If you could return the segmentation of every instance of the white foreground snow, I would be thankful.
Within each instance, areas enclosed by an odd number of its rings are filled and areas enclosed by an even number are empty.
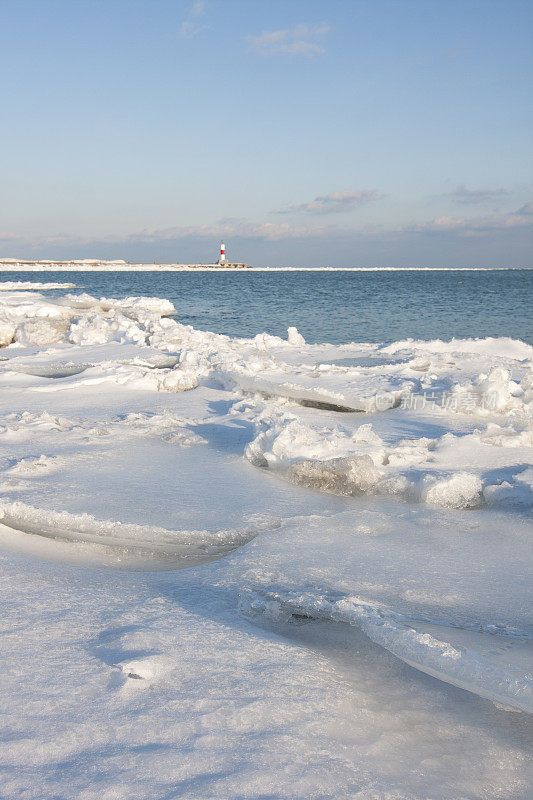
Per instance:
[[[533,347],[507,339],[308,346],[294,327],[286,341],[264,334],[250,340],[232,339],[179,324],[168,301],[151,298],[97,299],[85,294],[51,298],[15,285],[0,294],[0,540],[2,579],[1,798],[68,799],[250,798],[398,800],[518,799],[528,797],[527,758],[533,706],[532,645],[528,587],[533,487]]]

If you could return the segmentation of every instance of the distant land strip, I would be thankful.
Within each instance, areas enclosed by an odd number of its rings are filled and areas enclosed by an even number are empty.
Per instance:
[[[212,263],[132,263],[121,260],[83,259],[75,260],[30,260],[7,258],[0,260],[0,271],[10,272],[15,271],[49,272],[54,271],[74,272],[85,271],[140,271],[187,271],[191,270],[208,271],[235,271],[270,272],[301,271],[385,272],[420,271],[487,271],[532,270],[533,267],[516,266],[512,267],[486,266],[465,267],[461,266],[452,267],[448,266],[422,267],[337,267],[333,266],[311,267],[300,266],[294,267],[252,267],[245,263],[228,262],[224,264]]]

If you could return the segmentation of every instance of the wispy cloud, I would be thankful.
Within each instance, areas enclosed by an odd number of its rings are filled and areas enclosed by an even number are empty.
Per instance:
[[[17,234],[0,235],[0,242],[4,241],[15,246],[28,246],[42,248],[60,246],[76,248],[89,246],[95,243],[106,245],[162,244],[187,240],[212,242],[224,239],[275,242],[299,239],[308,239],[328,235],[331,226],[312,226],[294,225],[288,222],[257,222],[240,218],[224,218],[212,223],[186,226],[176,226],[164,228],[150,227],[130,233],[110,235],[82,235],[74,233],[57,233],[34,237],[30,241],[25,235]]]
[[[533,202],[529,202],[512,212],[487,215],[471,218],[452,216],[442,216],[430,221],[396,228],[396,232],[454,233],[460,236],[479,236],[498,231],[528,226],[533,226]]]
[[[408,253],[416,252],[417,242],[422,243],[429,237],[439,237],[439,244],[448,248],[450,254],[459,254],[452,263],[461,262],[461,253],[472,253],[468,248],[475,244],[476,253],[490,252],[495,242],[508,247],[514,243],[515,251],[524,252],[533,231],[533,202],[529,202],[511,213],[470,218],[443,216],[430,221],[397,227],[334,225],[297,225],[287,222],[257,222],[240,218],[226,218],[207,224],[161,228],[153,227],[130,233],[113,235],[89,236],[61,233],[28,239],[26,235],[5,234],[2,247],[11,251],[0,254],[4,256],[19,256],[23,252],[37,252],[42,258],[59,257],[53,253],[62,253],[74,258],[92,256],[96,253],[113,253],[113,258],[122,258],[129,252],[134,260],[143,252],[147,258],[156,260],[163,254],[177,251],[183,246],[187,252],[210,251],[222,237],[234,244],[247,242],[253,252],[264,247],[267,253],[281,247],[294,254],[296,246],[303,253],[315,252],[316,247],[330,248],[333,252],[343,242],[361,245],[365,243],[378,250],[386,245],[390,263],[397,263],[400,252],[409,264]],[[434,258],[426,253],[422,259]],[[434,241],[429,250],[434,253]]]
[[[515,213],[516,215],[531,218],[533,217],[533,201],[529,201],[519,208]],[[533,222],[533,219],[529,219],[528,222]]]
[[[285,214],[294,213],[327,214],[344,213],[355,209],[370,202],[380,199],[385,196],[379,194],[377,190],[368,190],[356,191],[344,190],[317,197],[313,200],[305,203],[293,205],[285,209],[279,210],[274,213]]]
[[[187,10],[186,17],[182,22],[180,26],[180,36],[183,38],[192,38],[209,26],[203,24],[199,21],[203,18],[206,12],[206,4],[205,0],[194,0]]]
[[[263,31],[260,35],[247,37],[249,50],[265,56],[280,54],[312,56],[324,54],[326,50],[321,42],[330,30],[329,24],[324,23],[313,25],[302,23],[293,28],[270,31]]]
[[[453,59],[460,55],[466,51],[466,44],[460,44],[444,52],[444,57],[448,59]]]
[[[183,226],[167,228],[148,228],[127,237],[129,241],[153,242],[187,238],[214,239],[238,237],[242,238],[272,241],[319,236],[325,231],[315,227],[296,226],[289,223],[255,222],[238,218],[225,218],[215,223],[193,226]]]
[[[454,202],[467,205],[480,205],[486,203],[492,202],[502,197],[509,196],[510,192],[502,188],[468,189],[463,183],[454,190],[443,196],[451,198]]]

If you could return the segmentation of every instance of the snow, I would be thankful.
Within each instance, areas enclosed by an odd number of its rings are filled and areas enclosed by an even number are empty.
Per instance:
[[[48,270],[73,271],[110,271],[114,272],[129,271],[173,271],[178,270],[187,271],[192,269],[204,271],[217,271],[218,273],[242,271],[242,268],[220,267],[216,265],[172,263],[132,263],[121,260],[85,259],[78,259],[63,261],[41,260],[36,261],[12,258],[0,259],[0,267],[3,272],[12,271],[35,271],[40,272]],[[506,271],[510,269],[531,269],[526,267],[408,267],[355,267],[347,268],[327,266],[317,268],[311,267],[253,267],[246,270],[275,272],[294,271],[312,271],[374,272],[435,271],[452,271],[456,272],[469,271]]]
[[[289,344],[298,346],[299,345],[304,345],[305,341],[304,337],[299,333],[296,327],[290,326],[287,331],[288,335],[288,340]]]
[[[27,290],[39,290],[62,289],[75,288],[75,284],[69,283],[39,282],[21,281],[0,281],[0,291]]]
[[[464,472],[460,472],[447,478],[434,482],[428,489],[425,496],[426,501],[429,505],[446,508],[465,509],[472,509],[481,507],[483,497],[481,479],[475,474]]]
[[[2,717],[0,797],[157,800],[170,797],[398,800],[526,799],[528,742],[532,707],[530,575],[533,491],[533,347],[508,339],[309,346],[294,327],[283,340],[263,333],[253,339],[234,339],[180,324],[169,301],[155,298],[96,299],[86,294],[45,297],[43,285],[4,287],[0,300],[0,558],[3,580]]]

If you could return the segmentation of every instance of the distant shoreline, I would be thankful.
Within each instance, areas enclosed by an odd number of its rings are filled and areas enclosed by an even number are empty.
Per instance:
[[[122,261],[106,261],[93,259],[83,260],[55,261],[48,260],[32,261],[9,259],[0,259],[0,272],[160,272],[244,272],[387,272],[422,271],[426,272],[449,271],[457,272],[474,271],[522,271],[533,270],[533,267],[404,267],[251,267],[246,264],[230,264],[226,265],[208,264],[152,263],[130,263]]]

